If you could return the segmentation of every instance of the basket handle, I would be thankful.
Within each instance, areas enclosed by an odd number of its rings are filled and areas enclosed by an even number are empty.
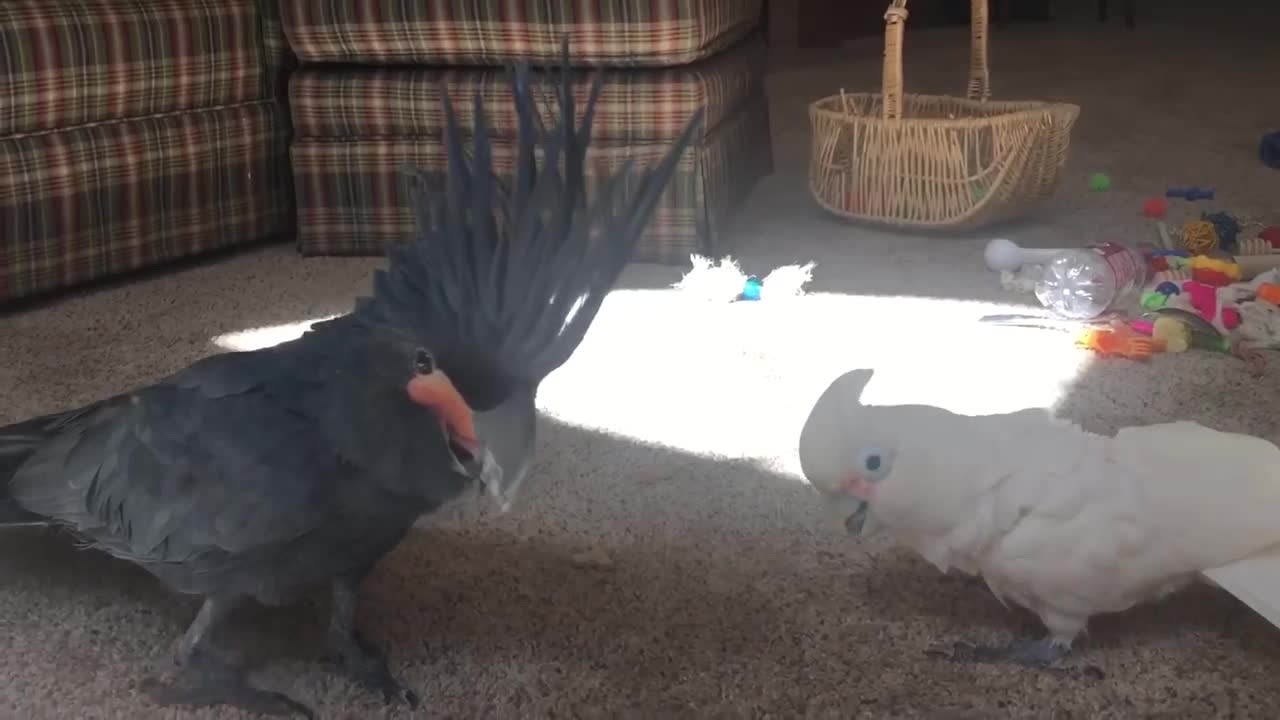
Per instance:
[[[986,101],[990,96],[989,60],[988,56],[989,0],[971,0],[971,26],[970,77],[967,90],[968,99]]]
[[[908,0],[893,0],[884,16],[886,21],[884,58],[882,78],[883,116],[888,119],[900,119],[903,88],[902,53],[905,24],[909,15],[906,5]],[[967,96],[971,99],[985,101],[990,97],[989,62],[988,57],[988,33],[989,23],[988,0],[971,0],[971,34],[969,78]]]
[[[905,23],[909,14],[906,8],[906,0],[894,0],[884,15],[886,23],[882,80],[883,114],[885,118],[895,120],[901,118],[901,109],[903,85],[902,60],[902,45]]]

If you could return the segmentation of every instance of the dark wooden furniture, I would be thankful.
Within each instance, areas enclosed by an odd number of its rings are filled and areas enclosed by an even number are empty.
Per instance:
[[[1015,19],[1053,20],[1053,0],[1038,0],[1032,3],[1025,0],[994,0],[991,7],[993,20],[997,27],[1003,27],[1007,20]],[[1133,30],[1136,26],[1136,0],[1123,0],[1123,15],[1126,28]],[[1098,0],[1097,14],[1099,22],[1106,22],[1109,17],[1109,0]]]
[[[1124,20],[1125,26],[1129,29],[1134,29],[1136,25],[1136,0],[1124,0],[1123,5]],[[1098,5],[1098,18],[1100,22],[1106,22],[1108,18],[1108,0],[1099,0]]]
[[[767,13],[770,43],[803,48],[837,47],[854,38],[882,34],[884,29],[884,11],[888,6],[887,0],[769,0]],[[969,0],[911,0],[909,6],[911,27],[964,24],[969,22]],[[991,0],[991,16],[995,27],[1003,27],[1010,20],[1052,21],[1054,0]],[[1136,25],[1136,0],[1121,0],[1125,26],[1133,30]],[[1109,20],[1110,0],[1098,0],[1098,18],[1101,23]]]

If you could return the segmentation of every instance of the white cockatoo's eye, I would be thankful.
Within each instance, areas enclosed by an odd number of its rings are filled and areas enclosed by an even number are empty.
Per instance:
[[[867,481],[878,481],[887,476],[892,466],[892,455],[889,451],[876,448],[869,448],[862,451],[859,461],[858,471]]]

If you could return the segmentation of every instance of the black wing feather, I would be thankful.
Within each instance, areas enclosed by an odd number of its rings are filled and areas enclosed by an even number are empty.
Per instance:
[[[101,404],[63,425],[18,467],[8,484],[8,494],[22,508],[71,529],[87,543],[122,558],[146,564],[191,562],[214,556],[244,554],[285,545],[311,533],[341,533],[334,525],[364,513],[385,514],[386,503],[442,502],[460,493],[468,480],[452,471],[452,460],[436,416],[406,400],[400,383],[370,383],[367,375],[378,371],[363,348],[357,329],[335,325],[344,331],[309,337],[288,346],[253,352],[211,356],[163,382]],[[328,350],[311,347],[340,340],[346,344]],[[390,356],[409,358],[407,349],[396,346]],[[330,363],[316,362],[317,354],[332,358]]]
[[[319,448],[313,424],[266,401],[260,392],[247,392],[215,398],[171,385],[155,385],[103,407],[46,443],[11,479],[9,493],[24,508],[70,528],[88,543],[119,557],[142,563],[190,562],[210,553],[240,553],[264,546],[283,544],[323,525],[332,516],[334,503],[322,493],[338,470],[337,457]]]

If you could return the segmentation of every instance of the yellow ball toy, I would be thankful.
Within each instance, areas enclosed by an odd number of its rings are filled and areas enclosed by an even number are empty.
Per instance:
[[[1175,318],[1167,316],[1158,316],[1153,323],[1152,337],[1163,344],[1167,353],[1179,353],[1187,351],[1191,345],[1191,331],[1187,324]]]
[[[1205,255],[1213,251],[1218,245],[1217,231],[1211,222],[1203,220],[1192,220],[1184,224],[1182,236],[1182,246],[1189,252],[1196,255]]]

